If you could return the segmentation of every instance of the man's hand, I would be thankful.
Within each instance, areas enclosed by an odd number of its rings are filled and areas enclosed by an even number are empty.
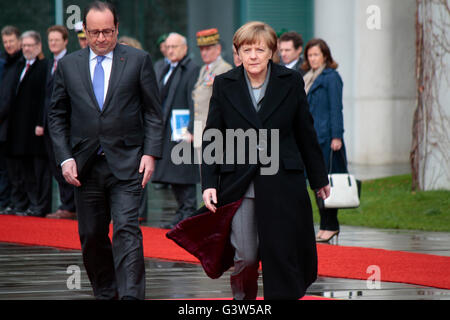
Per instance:
[[[183,141],[185,141],[189,143],[192,143],[194,138],[193,139],[193,135],[190,132],[186,131],[188,132],[184,133],[183,137]]]
[[[69,160],[62,165],[62,173],[66,181],[70,184],[76,187],[80,187],[81,185],[80,181],[76,178],[78,177],[77,166],[75,160]]]
[[[40,126],[36,126],[35,129],[35,135],[38,136],[43,136],[44,134],[44,128]]]
[[[216,212],[216,206],[213,204],[217,204],[217,192],[215,188],[208,188],[210,189],[206,189],[203,193],[203,200],[205,205],[208,209],[214,213]]]
[[[146,185],[150,179],[152,174],[153,174],[155,167],[155,161],[156,161],[154,157],[149,155],[143,155],[141,159],[139,170],[139,174],[144,172],[144,176],[142,182],[142,188],[145,188]]]
[[[330,192],[331,188],[329,184],[328,185],[322,188],[317,191],[317,196],[325,200],[330,196]]]

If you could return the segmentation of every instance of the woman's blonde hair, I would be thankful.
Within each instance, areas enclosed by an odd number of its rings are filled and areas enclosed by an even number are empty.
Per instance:
[[[257,21],[253,21],[245,24],[238,29],[234,35],[233,40],[233,44],[237,52],[242,45],[247,44],[253,44],[263,40],[271,51],[275,53],[277,49],[277,37],[276,33],[272,27],[265,23]]]

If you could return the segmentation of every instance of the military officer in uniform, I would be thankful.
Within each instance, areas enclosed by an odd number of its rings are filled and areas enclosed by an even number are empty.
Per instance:
[[[196,35],[197,39],[197,44],[200,50],[201,56],[204,64],[200,70],[199,76],[196,83],[192,94],[194,103],[194,147],[199,158],[199,159],[203,159],[199,156],[201,155],[202,136],[209,110],[209,103],[212,92],[212,87],[215,76],[226,72],[233,67],[223,59],[221,55],[222,48],[220,42],[220,36],[218,30],[215,28],[198,31]]]

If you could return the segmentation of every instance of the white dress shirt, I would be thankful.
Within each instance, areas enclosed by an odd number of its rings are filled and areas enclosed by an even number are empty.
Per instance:
[[[179,62],[173,62],[175,63],[170,63],[170,67],[168,71],[164,77],[163,82],[164,86],[165,85],[173,72],[174,68],[175,69]]]
[[[288,64],[287,64],[284,66],[290,69],[293,69],[295,65],[298,61],[300,59],[296,59],[294,60]]]
[[[66,55],[67,51],[67,49],[65,49],[58,54],[59,55],[54,56],[54,65],[52,67],[52,75],[55,70],[56,72],[57,64],[58,64],[60,59],[61,59]]]
[[[24,68],[21,74],[20,78],[20,82],[22,81],[24,77],[26,72],[27,66],[29,64],[30,69],[31,67],[34,63],[36,60],[37,59],[33,59],[31,60],[26,60],[26,63]]]
[[[105,55],[105,59],[102,61],[102,65],[104,72],[105,76],[104,87],[104,100],[106,100],[107,91],[109,86],[109,82],[112,68],[113,56],[113,51],[112,51]],[[97,58],[96,60],[97,55],[90,49],[89,63],[90,69],[91,81],[93,81],[94,75],[95,67],[97,63]]]

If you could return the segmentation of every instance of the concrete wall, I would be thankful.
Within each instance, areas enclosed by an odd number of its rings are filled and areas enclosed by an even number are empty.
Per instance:
[[[415,15],[416,9],[415,0],[315,0],[315,36],[323,39],[329,44],[333,57],[339,64],[338,70],[344,80],[344,116],[345,138],[350,162],[361,164],[382,164],[408,162],[412,135],[412,119],[416,104],[415,83]],[[367,8],[373,5],[380,9],[381,29],[370,29],[367,25],[368,20],[372,21],[373,12],[367,13]]]
[[[219,0],[188,0],[187,5],[188,3],[188,32],[187,36],[189,41],[189,51],[190,55],[199,66],[203,64],[196,41],[196,31],[212,28],[218,28],[220,34],[222,45],[222,57],[231,64],[233,63],[232,48],[232,40],[234,33],[237,29],[236,24],[237,16],[235,1],[229,0],[225,1]]]

